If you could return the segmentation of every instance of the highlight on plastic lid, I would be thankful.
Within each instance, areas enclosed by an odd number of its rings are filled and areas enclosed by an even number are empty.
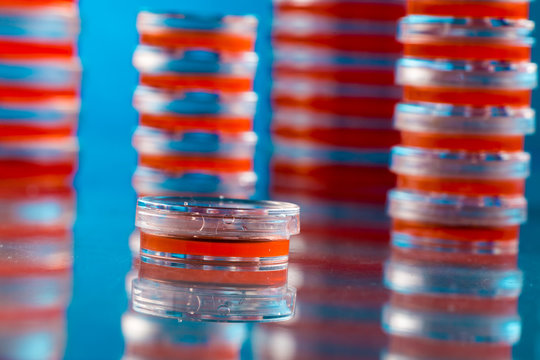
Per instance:
[[[481,107],[461,106],[448,104],[426,103],[399,103],[396,107],[394,119],[394,125],[398,130],[405,131],[446,134],[477,135],[497,135],[504,136],[533,134],[535,130],[535,111],[528,107]]]
[[[188,284],[156,282],[139,278],[133,281],[132,306],[134,311],[145,314],[162,317],[196,321],[233,322],[262,322],[283,321],[292,318],[294,314],[296,290],[291,287],[254,288],[250,289],[229,287],[199,287]]]
[[[189,74],[198,75],[212,75],[216,76],[231,75],[241,75],[253,77],[255,73],[258,62],[258,57],[256,53],[252,52],[221,52],[197,48],[176,50],[144,45],[139,45],[136,49],[133,58],[133,63],[137,70],[143,73],[173,73],[185,75]]]
[[[205,157],[218,155],[221,157],[227,157],[231,159],[239,159],[252,158],[254,154],[257,137],[254,132],[228,133],[217,134],[209,131],[166,131],[148,127],[139,126],[136,130],[133,137],[133,145],[140,154],[167,155],[194,155],[199,154]]]
[[[401,19],[399,26],[399,40],[405,44],[404,52],[405,56],[414,57],[442,59],[463,59],[474,60],[525,61],[530,59],[530,49],[535,39],[531,36],[534,26],[534,22],[523,19],[518,20],[493,18],[463,18],[411,15]]]
[[[239,200],[221,198],[173,197],[143,197],[138,200],[137,209],[136,226],[143,232],[150,234],[177,237],[202,239],[225,240],[252,241],[288,240],[290,236],[298,234],[300,229],[299,214],[299,207],[295,204],[271,201],[261,201]]]
[[[170,172],[139,166],[136,170],[132,181],[137,194],[147,196],[184,196],[196,194],[202,196],[223,196],[237,198],[249,198],[254,195],[257,176],[254,172],[224,173],[205,171],[186,171]]]
[[[141,36],[141,43],[152,45],[176,48],[191,47],[218,49],[236,51],[252,51],[254,47],[258,22],[255,16],[247,15],[242,16],[226,15],[208,15],[184,14],[173,12],[157,12],[141,11],[137,19],[137,28]]]
[[[408,147],[397,146],[392,149],[391,170],[399,174],[434,177],[481,179],[491,180],[500,179],[523,179],[529,175],[530,161],[530,155],[525,152],[500,152],[496,153],[431,150]]]
[[[0,143],[0,160],[10,159],[13,160],[17,159],[26,160],[34,160],[42,163],[58,161],[62,161],[68,159],[72,159],[77,156],[79,147],[77,139],[74,137],[60,139],[39,141],[5,141]]]
[[[527,212],[527,202],[523,196],[469,196],[429,193],[397,190],[392,190],[389,194],[389,215],[395,219],[435,224],[454,226],[489,227],[500,227],[523,224],[526,220]]]
[[[497,90],[502,89],[529,90],[535,88],[537,84],[537,67],[535,63],[523,62],[488,61],[478,62],[470,61],[430,60],[405,58],[398,61],[396,76],[397,84],[419,87],[435,87],[489,89]]]
[[[521,271],[516,269],[502,269],[478,268],[462,266],[453,266],[446,264],[425,264],[402,262],[392,260],[385,263],[384,276],[384,283],[391,291],[407,294],[422,294],[442,296],[466,296],[488,298],[516,298],[520,295],[523,284],[523,275]]]
[[[217,123],[221,120],[221,117],[240,120],[247,117],[251,123],[256,110],[257,100],[257,95],[253,92],[241,92],[237,93],[197,91],[182,90],[178,91],[170,91],[144,86],[138,86],[134,94],[134,107],[142,114],[165,115],[176,116],[176,119],[168,119],[167,122],[175,122],[180,128],[184,122],[186,127],[197,128],[196,123],[200,123],[204,117]],[[166,122],[164,118],[162,122]]]
[[[521,321],[519,317],[510,315],[494,316],[470,315],[458,315],[451,313],[445,313],[414,311],[387,305],[383,310],[382,321],[383,330],[392,335],[447,341],[454,341],[462,343],[503,343],[514,344],[519,341],[521,334]]]

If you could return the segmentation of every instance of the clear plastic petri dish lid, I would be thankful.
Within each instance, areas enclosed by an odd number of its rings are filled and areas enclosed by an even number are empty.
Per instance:
[[[49,61],[45,60],[39,61],[20,61],[0,60],[0,86],[8,84],[18,86],[33,86],[46,89],[52,89],[63,88],[67,86],[77,87],[80,84],[81,72],[80,60],[76,59],[62,61]]]
[[[254,172],[223,173],[208,171],[184,171],[172,172],[162,171],[142,166],[138,166],[133,177],[133,184],[135,189],[138,194],[143,194],[147,196],[157,196],[161,195],[172,196],[201,195],[199,196],[222,196],[240,198],[248,198],[254,195],[257,176]]]
[[[138,13],[137,24],[137,28],[140,33],[162,31],[175,31],[190,30],[203,31],[213,33],[234,33],[242,35],[250,34],[254,37],[256,34],[258,24],[257,17],[250,15],[209,15],[183,14],[175,12],[158,12],[142,11]]]
[[[405,294],[443,295],[479,297],[486,298],[518,298],[523,286],[523,273],[517,269],[503,269],[473,268],[462,266],[453,266],[446,264],[425,264],[390,261],[385,263],[384,276],[385,285],[392,291]]]
[[[0,16],[0,40],[15,39],[19,39],[23,41],[33,40],[48,41],[46,42],[74,41],[79,32],[80,24],[78,9],[75,7],[53,6],[42,6],[32,9],[14,6],[13,8],[8,8],[2,9]]]
[[[193,131],[189,130],[181,131],[167,131],[143,126],[139,126],[136,130],[133,137],[133,145],[140,154],[153,155],[187,155],[194,154],[208,156],[225,156],[233,158],[253,158],[257,141],[257,136],[254,132],[224,133],[219,134],[214,132],[206,131]]]
[[[396,107],[394,121],[395,128],[402,131],[453,134],[482,135],[502,135],[507,136],[532,134],[535,130],[535,111],[528,107],[474,107],[432,103],[399,103]]]
[[[534,28],[534,22],[524,19],[479,18],[466,18],[437,16],[415,15],[410,15],[401,19],[399,25],[399,39],[403,42],[433,43],[433,41],[452,42],[458,41],[465,44],[469,42],[476,42],[480,41],[484,43],[529,46],[533,45],[534,39],[531,35]]]
[[[242,75],[254,77],[258,62],[258,57],[256,53],[252,52],[227,52],[210,50],[197,48],[189,49],[167,49],[162,47],[158,47],[145,45],[139,45],[136,49],[133,58],[133,63],[136,69],[142,73],[149,73],[153,74],[160,73],[193,74],[202,75]]]
[[[10,159],[11,160],[25,160],[41,162],[51,162],[75,159],[77,157],[79,148],[77,139],[74,137],[69,137],[64,139],[60,139],[40,141],[25,141],[21,142],[13,141],[0,143],[0,160]]]
[[[500,227],[518,225],[526,222],[527,212],[527,202],[523,196],[463,196],[396,190],[392,190],[388,197],[388,214],[395,219],[449,226]]]
[[[288,320],[294,316],[296,293],[294,288],[285,286],[273,288],[243,289],[238,289],[227,287],[222,288],[200,287],[171,283],[156,282],[140,278],[133,281],[132,302],[132,307],[134,311],[145,314],[162,317],[193,321],[234,322],[271,322]]]
[[[40,101],[15,103],[7,101],[0,100],[0,126],[8,124],[13,124],[18,125],[53,126],[58,124],[73,123],[77,122],[80,109],[80,101],[74,99],[70,100],[58,100]]]
[[[451,313],[441,313],[413,311],[388,305],[383,308],[382,323],[384,331],[391,335],[428,339],[469,343],[501,343],[514,344],[519,341],[521,334],[521,321],[519,316],[492,316],[470,315],[458,315]]]
[[[398,61],[396,75],[396,82],[401,85],[408,86],[440,87],[457,88],[505,89],[534,89],[537,85],[537,64],[526,62],[487,61],[435,60],[428,60],[409,58],[404,58]]]
[[[134,108],[141,113],[156,114],[161,114],[165,113],[181,115],[189,115],[193,116],[202,115],[218,115],[245,116],[254,117],[258,98],[256,93],[252,92],[231,93],[223,92],[189,91],[169,91],[146,86],[138,86],[134,94]]]
[[[355,69],[394,70],[396,62],[399,56],[391,54],[382,54],[361,52],[343,51],[335,49],[329,49],[315,47],[317,46],[281,44],[277,40],[273,46],[273,60],[274,66],[292,66],[300,68],[333,67],[340,70]]]
[[[499,179],[522,179],[528,177],[530,170],[530,155],[525,152],[469,152],[459,151],[429,150],[418,148],[397,146],[392,149],[391,170],[398,174],[419,176],[492,180]]]
[[[273,29],[274,34],[289,34],[297,36],[314,36],[318,34],[340,35],[347,34],[370,35],[383,35],[392,36],[396,34],[396,26],[395,21],[355,20],[335,18],[329,16],[313,15],[300,11],[294,12],[292,11],[287,13],[279,12],[274,16]]]
[[[288,239],[292,235],[298,234],[300,230],[299,207],[295,204],[271,201],[256,201],[219,198],[189,197],[144,197],[139,199],[137,205],[136,226],[143,232],[161,235],[194,238],[200,238],[248,240],[279,240]]]

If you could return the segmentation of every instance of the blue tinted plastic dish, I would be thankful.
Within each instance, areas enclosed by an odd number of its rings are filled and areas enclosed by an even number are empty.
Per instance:
[[[137,25],[139,32],[144,32],[150,30],[192,30],[211,31],[226,32],[255,33],[256,31],[258,22],[256,17],[249,15],[242,16],[226,15],[220,15],[216,14],[212,15],[184,14],[173,12],[155,12],[143,11],[138,14]]]

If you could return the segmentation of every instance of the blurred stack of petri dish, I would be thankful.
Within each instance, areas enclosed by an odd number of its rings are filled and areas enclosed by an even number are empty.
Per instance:
[[[437,244],[443,252],[448,248],[457,249],[465,255],[481,251],[496,254],[511,248],[517,249],[519,227],[526,219],[525,180],[529,173],[530,155],[523,151],[524,136],[533,132],[535,127],[535,112],[530,107],[530,95],[537,82],[536,65],[530,62],[533,23],[527,19],[527,1],[490,1],[456,2],[431,0],[412,0],[408,2],[409,13],[399,24],[399,37],[404,46],[404,55],[397,67],[397,82],[404,88],[404,99],[396,107],[395,124],[402,137],[401,145],[393,149],[391,168],[398,176],[397,188],[389,194],[389,212],[394,221],[393,234],[394,241],[414,248]]]
[[[517,255],[515,249],[507,249],[496,254],[479,251],[463,256],[458,247],[442,252],[438,245],[426,245],[421,248],[411,248],[407,244],[399,243],[393,247],[390,259],[386,264],[384,276],[385,284],[391,292],[390,299],[383,312],[382,321],[383,328],[389,334],[389,346],[382,359],[431,359],[435,360],[458,359],[473,360],[486,358],[500,360],[513,359],[512,348],[521,338],[521,320],[518,314],[518,299],[523,286],[523,274],[517,267]]]
[[[394,84],[395,64],[401,55],[402,46],[396,39],[396,25],[399,18],[405,14],[405,3],[398,0],[274,0],[275,14],[272,39],[274,52],[272,100],[273,116],[271,127],[275,151],[271,163],[270,194],[277,199],[288,199],[300,204],[305,213],[317,213],[320,208],[346,209],[342,213],[354,213],[358,224],[363,222],[364,238],[375,237],[387,241],[389,224],[385,216],[385,201],[388,190],[395,186],[395,177],[387,168],[390,148],[399,142],[399,133],[391,127],[394,109],[402,94],[400,87]],[[327,228],[331,224],[320,224]]]
[[[140,74],[140,81],[134,95],[134,106],[139,114],[139,125],[133,137],[133,144],[139,155],[139,162],[133,178],[133,184],[138,195],[197,195],[248,198],[255,194],[256,177],[253,166],[257,137],[253,131],[253,122],[258,97],[253,91],[253,81],[258,62],[254,47],[257,30],[257,19],[251,16],[203,16],[174,13],[157,13],[144,11],[139,13],[137,24],[140,40],[132,61]]]
[[[75,195],[72,184],[77,165],[78,147],[76,136],[79,108],[79,93],[81,70],[76,47],[80,23],[77,3],[73,1],[0,1],[0,304],[0,359],[62,358],[65,345],[65,312],[71,297],[72,261],[72,228],[75,211]]]

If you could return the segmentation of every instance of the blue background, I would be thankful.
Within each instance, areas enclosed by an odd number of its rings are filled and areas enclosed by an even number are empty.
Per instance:
[[[142,9],[171,10],[187,12],[254,14],[261,20],[257,50],[262,58],[255,87],[261,98],[255,128],[263,139],[267,133],[270,114],[268,95],[270,87],[270,44],[271,0],[200,0],[196,1],[146,0],[82,0],[80,5],[82,21],[82,31],[80,39],[80,53],[85,71],[82,91],[83,109],[80,121],[80,168],[76,181],[78,196],[78,220],[75,227],[75,260],[73,301],[68,312],[68,341],[66,359],[119,359],[124,349],[120,326],[120,317],[127,307],[124,276],[131,266],[128,241],[134,222],[135,195],[131,187],[131,177],[136,161],[136,155],[131,146],[131,136],[137,121],[137,116],[131,105],[132,94],[139,78],[131,63],[131,57],[138,40],[135,26],[137,12]],[[524,228],[521,263],[527,274],[528,287],[522,297],[521,305],[526,331],[516,353],[527,359],[536,353],[537,325],[540,314],[537,301],[539,279],[538,264],[538,221],[533,220]],[[540,193],[536,184],[540,178],[540,155],[533,162],[533,175],[529,182],[529,196],[532,219],[539,219]],[[265,155],[257,158],[257,167],[261,176],[260,189],[263,195],[266,184]],[[535,155],[540,153],[537,135],[528,138],[528,149]],[[533,4],[533,19],[537,14],[538,5]],[[537,46],[535,50],[535,60],[540,50]],[[533,103],[538,104],[537,93]]]

